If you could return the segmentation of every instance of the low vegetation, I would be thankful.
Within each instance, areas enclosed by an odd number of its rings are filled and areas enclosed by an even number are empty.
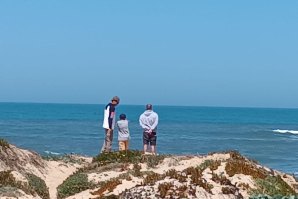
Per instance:
[[[26,178],[27,176],[28,183],[26,182],[21,182],[16,180],[11,172],[12,171],[1,171],[0,174],[0,187],[10,187],[22,190],[27,194],[35,196],[35,195],[39,195],[42,199],[49,199],[49,192],[47,187],[44,181],[40,178],[32,174],[27,174]]]
[[[236,174],[240,174],[249,175],[253,177],[255,179],[265,179],[269,174],[269,172],[262,168],[258,167],[252,162],[246,159],[237,152],[230,152],[231,157],[227,162],[225,170],[230,177],[234,176]]]
[[[40,197],[44,199],[48,199],[50,198],[49,194],[49,190],[47,186],[46,185],[45,181],[40,178],[37,176],[33,174],[27,174],[28,178],[29,187],[31,187]]]
[[[286,183],[282,180],[281,176],[277,175],[279,176],[268,176],[264,179],[256,179],[256,184],[257,188],[252,190],[251,193],[252,195],[256,195],[255,196],[260,194],[274,197],[272,196],[278,197],[279,195],[282,196],[291,196],[296,194],[294,190]]]
[[[4,139],[0,138],[0,148],[1,146],[2,150],[6,150],[6,149],[10,148],[10,146],[8,142]]]
[[[88,189],[91,188],[95,188],[95,184],[92,182],[90,182],[89,183],[87,174],[83,173],[75,173],[66,179],[62,184],[58,186],[57,191],[57,198],[60,199],[70,196]]]

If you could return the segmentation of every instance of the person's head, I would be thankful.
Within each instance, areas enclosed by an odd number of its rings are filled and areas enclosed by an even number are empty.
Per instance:
[[[126,119],[126,115],[124,114],[120,114],[119,118],[121,119],[119,120],[125,120]]]
[[[113,105],[118,105],[120,101],[120,98],[118,96],[114,96],[111,101]]]
[[[152,110],[152,104],[147,104],[146,106],[146,110]]]

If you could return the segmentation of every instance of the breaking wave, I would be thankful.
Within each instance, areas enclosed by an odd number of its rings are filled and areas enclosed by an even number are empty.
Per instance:
[[[277,130],[273,130],[273,132],[285,134],[286,133],[293,134],[297,134],[298,136],[298,131],[296,130],[297,131],[293,130],[285,130],[275,129]]]
[[[48,151],[45,151],[46,154],[53,155],[60,155],[60,153]]]

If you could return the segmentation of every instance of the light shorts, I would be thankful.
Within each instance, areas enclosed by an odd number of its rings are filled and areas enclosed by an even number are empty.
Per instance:
[[[119,141],[119,151],[128,150],[129,144],[129,140],[125,140],[123,141]]]

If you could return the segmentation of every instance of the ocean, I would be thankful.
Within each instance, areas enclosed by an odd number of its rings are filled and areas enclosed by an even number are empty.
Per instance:
[[[162,154],[206,154],[210,152],[216,152],[230,150],[236,150],[248,157],[255,160],[268,167],[292,174],[298,175],[298,109],[252,108],[201,107],[181,106],[154,106],[154,111],[158,112],[159,118],[157,145],[157,153]],[[93,105],[87,104],[53,104],[31,103],[0,103],[0,137],[21,148],[32,150],[44,155],[49,154],[67,154],[72,153],[91,156],[97,155],[102,145],[104,137],[104,132],[102,125],[104,105],[97,104]],[[128,119],[131,134],[130,149],[142,150],[142,131],[137,120],[146,107],[138,105],[118,105],[116,114],[125,113]],[[117,131],[114,135],[113,149],[117,151]]]

